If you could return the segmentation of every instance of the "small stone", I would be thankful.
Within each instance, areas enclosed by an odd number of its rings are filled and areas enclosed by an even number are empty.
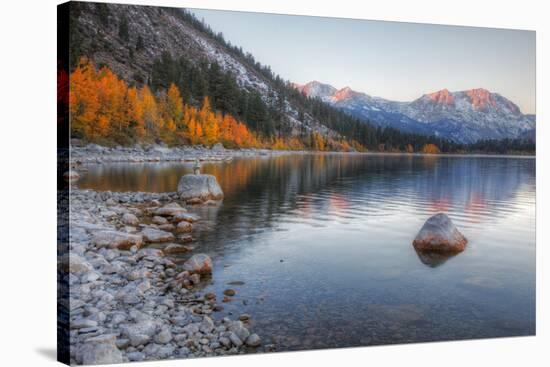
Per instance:
[[[123,363],[123,358],[122,354],[116,345],[116,336],[112,334],[108,334],[87,339],[78,349],[76,352],[77,356],[77,360],[81,361],[81,363],[85,365]]]
[[[168,242],[173,241],[175,237],[172,233],[164,231],[149,227],[143,229],[141,233],[143,237],[143,239],[147,242],[155,243],[158,242]]]
[[[99,248],[105,247],[116,248],[126,250],[130,249],[132,246],[136,246],[140,249],[143,244],[143,240],[142,236],[138,235],[131,234],[123,232],[113,231],[101,231],[94,234],[91,243],[95,246]]]
[[[248,314],[243,314],[239,316],[239,320],[242,321],[247,321],[252,317]]]
[[[126,213],[122,216],[121,220],[124,224],[132,226],[138,226],[139,224],[139,220],[134,214],[128,213]]]
[[[252,347],[257,347],[261,344],[261,340],[259,336],[257,334],[253,333],[254,334],[250,334],[246,340],[246,345]]]
[[[70,324],[70,328],[73,329],[79,329],[86,328],[95,327],[98,325],[97,321],[86,319],[79,319],[72,321]]]
[[[174,225],[170,223],[166,223],[158,226],[159,229],[165,231],[173,231],[175,230],[175,226]]]
[[[159,225],[167,224],[168,222],[169,221],[165,218],[161,216],[154,216],[152,219],[152,223]]]
[[[156,342],[160,344],[165,344],[169,343],[172,339],[172,335],[169,329],[164,329],[156,335],[155,339],[155,343]]]
[[[219,341],[224,347],[229,348],[231,347],[231,340],[229,338],[225,337],[221,337],[220,336]]]
[[[166,254],[172,254],[185,253],[187,252],[192,251],[193,247],[176,244],[168,244],[162,251]]]
[[[92,270],[93,270],[93,266],[89,263],[81,256],[75,254],[71,254],[68,256],[69,260],[69,271],[72,273],[80,274],[81,273],[86,273]]]
[[[143,361],[145,358],[146,357],[144,353],[135,351],[137,352],[131,352],[126,354],[126,355],[130,361]]]
[[[237,347],[239,347],[243,345],[243,343],[239,337],[233,332],[230,332],[229,335],[229,340]]]
[[[199,218],[197,215],[189,213],[180,213],[174,216],[173,216],[172,220],[177,223],[184,221],[192,223],[198,220]]]
[[[189,279],[194,285],[196,285],[200,283],[200,275],[197,273],[193,274],[192,274]]]
[[[181,207],[178,203],[173,202],[165,205],[163,207],[155,209],[154,214],[157,216],[175,216],[181,213],[185,213],[186,211],[185,209]]]
[[[142,345],[146,345],[150,341],[150,337],[148,335],[142,334],[135,334],[130,337],[130,344],[135,347]]]
[[[213,320],[209,317],[208,316],[204,316],[203,320],[201,323],[199,330],[204,333],[207,334],[211,332],[214,328],[215,326]]]
[[[193,227],[191,223],[184,221],[180,222],[179,222],[176,227],[176,232],[179,233],[187,233],[191,232]]]
[[[224,290],[223,294],[230,297],[234,296],[236,293],[236,291],[232,289],[228,289]]]

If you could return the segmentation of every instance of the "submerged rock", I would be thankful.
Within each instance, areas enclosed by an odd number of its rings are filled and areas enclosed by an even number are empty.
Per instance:
[[[191,273],[206,274],[210,274],[212,271],[212,261],[208,255],[202,254],[195,254],[183,264],[183,269]]]
[[[166,254],[172,254],[185,253],[191,251],[192,251],[193,248],[189,246],[186,246],[178,244],[168,244],[162,251]]]
[[[183,176],[182,176],[178,184],[178,188],[177,192],[182,200],[200,199],[201,201],[214,200],[219,200],[223,198],[223,191],[219,185],[215,176],[206,174],[188,174]]]
[[[413,242],[414,248],[419,251],[428,251],[450,253],[457,253],[463,251],[467,243],[467,240],[458,230],[447,215],[440,213],[429,218],[425,223],[417,235]]]

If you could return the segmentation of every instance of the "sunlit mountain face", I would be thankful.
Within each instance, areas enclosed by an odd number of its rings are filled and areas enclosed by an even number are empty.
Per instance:
[[[452,92],[446,89],[427,94],[411,102],[398,102],[371,96],[361,92],[355,91],[348,87],[338,89],[330,85],[313,81],[303,85],[294,84],[295,87],[305,95],[312,98],[318,98],[327,103],[341,109],[347,113],[362,120],[370,122],[382,127],[393,127],[404,131],[425,134],[432,134],[463,143],[470,143],[484,139],[525,138],[535,137],[535,116],[523,114],[515,103],[497,93],[481,88]]]

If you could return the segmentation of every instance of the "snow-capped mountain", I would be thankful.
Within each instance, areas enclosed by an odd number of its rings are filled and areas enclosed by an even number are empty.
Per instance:
[[[383,127],[394,127],[409,132],[428,134],[433,134],[460,142],[468,143],[483,139],[519,138],[534,136],[535,126],[535,115],[524,115],[517,105],[497,93],[493,93],[481,88],[455,92],[444,89],[430,94],[426,94],[411,102],[398,102],[370,96],[364,93],[354,91],[348,87],[338,90],[332,86],[314,81],[303,85],[295,85],[296,88],[309,97],[318,98],[342,110],[351,115]]]

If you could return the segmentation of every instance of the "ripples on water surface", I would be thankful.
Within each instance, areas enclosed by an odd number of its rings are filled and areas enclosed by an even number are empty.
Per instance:
[[[213,281],[206,288],[221,297],[222,291],[230,286],[238,293],[219,315],[247,313],[253,315],[252,327],[267,343],[274,342],[279,350],[287,350],[535,334],[535,159],[525,158],[447,157],[318,154],[237,159],[230,163],[204,164],[202,170],[217,176],[226,195],[222,207],[193,208],[203,219],[194,232],[198,252],[208,252],[214,259]],[[81,187],[117,191],[175,191],[180,175],[191,172],[191,164],[157,163],[153,164],[117,164],[92,166],[79,183]],[[426,219],[438,212],[446,212],[470,241],[466,251],[449,259],[419,257],[410,243]],[[243,285],[227,285],[233,281],[243,281]]]

